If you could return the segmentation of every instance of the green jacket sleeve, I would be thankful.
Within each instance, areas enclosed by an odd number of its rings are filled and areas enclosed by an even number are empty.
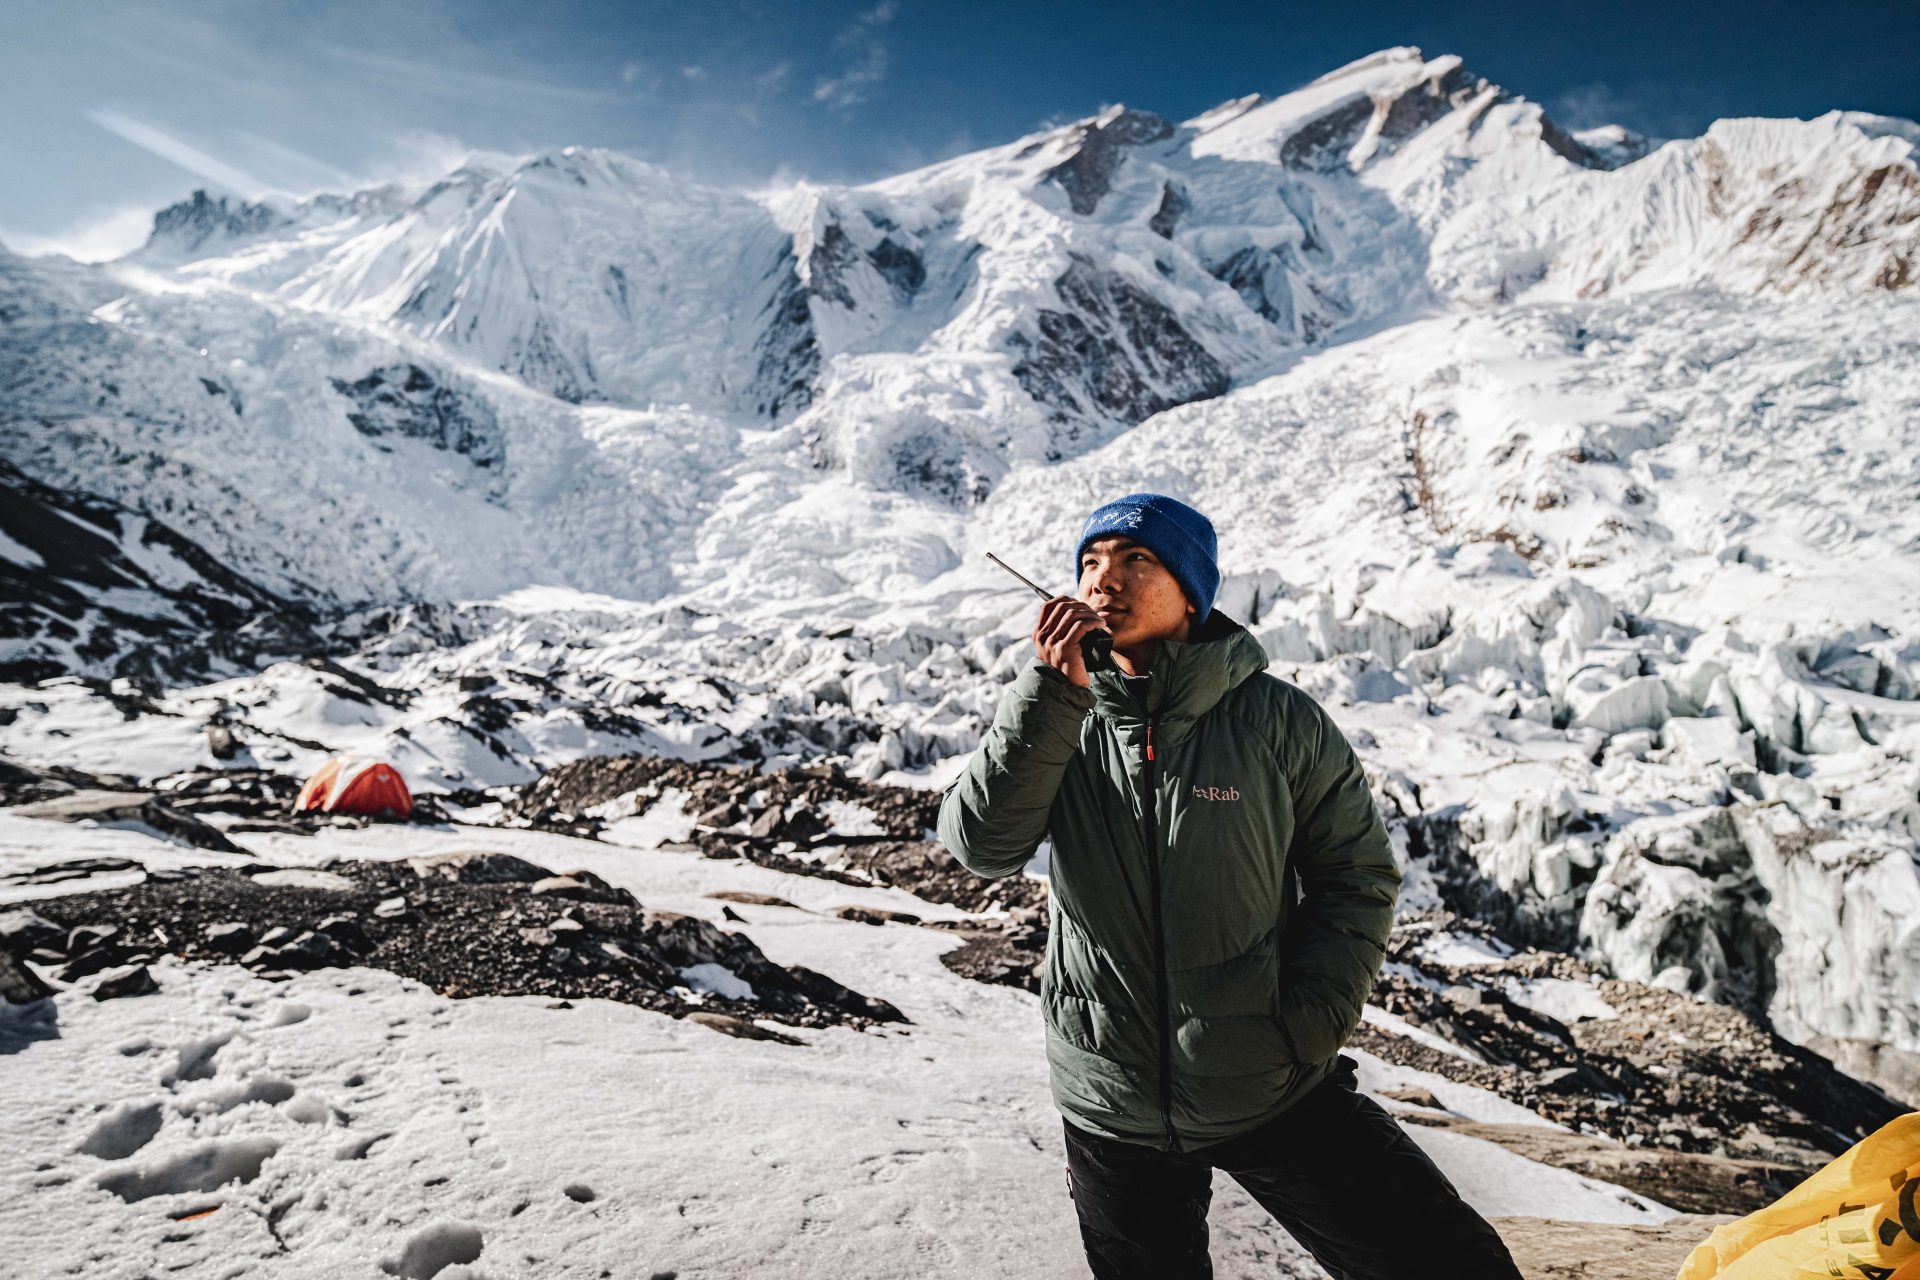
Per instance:
[[[968,868],[983,877],[998,878],[1016,873],[1028,862],[1047,832],[1049,813],[1067,764],[1078,747],[1082,724],[1095,703],[1091,691],[1076,686],[1056,669],[1036,659],[1008,686],[998,705],[994,721],[964,771],[944,793],[937,828],[941,842]]]
[[[1302,890],[1281,937],[1281,1023],[1300,1063],[1315,1063],[1333,1058],[1358,1023],[1384,956],[1401,878],[1357,755],[1327,713],[1306,694],[1290,689],[1292,704],[1286,740],[1279,744],[1293,790],[1296,820],[1289,858]]]

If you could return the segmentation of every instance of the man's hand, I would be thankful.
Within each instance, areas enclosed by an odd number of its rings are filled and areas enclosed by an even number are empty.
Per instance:
[[[1080,644],[1081,638],[1090,632],[1107,629],[1105,624],[1090,606],[1074,598],[1061,596],[1052,598],[1042,605],[1033,635],[1034,644],[1043,661],[1059,670],[1073,683],[1083,688],[1090,688],[1091,681],[1085,666]]]

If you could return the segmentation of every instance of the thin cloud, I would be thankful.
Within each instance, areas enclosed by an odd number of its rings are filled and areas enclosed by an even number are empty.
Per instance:
[[[234,194],[250,196],[264,190],[267,185],[255,177],[151,125],[109,108],[96,107],[86,111],[87,119],[140,148],[179,166]]]
[[[897,0],[883,0],[880,4],[856,17],[835,39],[835,48],[849,54],[849,63],[837,76],[819,78],[814,87],[813,100],[835,109],[846,110],[866,100],[871,89],[885,79],[888,65],[888,48],[881,33],[897,12]]]

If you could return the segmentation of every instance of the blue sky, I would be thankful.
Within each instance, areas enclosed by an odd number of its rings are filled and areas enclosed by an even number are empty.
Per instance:
[[[1471,70],[1542,103],[1570,128],[1618,121],[1661,137],[1691,136],[1722,115],[1814,115],[1837,106],[1920,118],[1920,1],[1898,0],[1824,8],[1766,1],[1678,4],[1373,0],[1363,5],[1295,3],[867,0],[777,3],[761,0],[602,3],[483,0],[0,0],[0,238],[13,248],[103,256],[142,240],[152,210],[203,186],[244,195],[352,186],[445,171],[470,147],[516,153],[569,144],[613,147],[708,181],[749,187],[801,177],[825,181],[865,180],[1008,139],[1121,101],[1179,118],[1249,92],[1280,93],[1356,57],[1397,43],[1464,55]]]

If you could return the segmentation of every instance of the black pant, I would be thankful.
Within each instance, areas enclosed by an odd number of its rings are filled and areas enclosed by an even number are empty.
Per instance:
[[[1342,1055],[1330,1076],[1275,1120],[1249,1133],[1194,1151],[1178,1154],[1098,1136],[1066,1123],[1069,1180],[1089,1263],[1097,1280],[1210,1280],[1207,1218],[1213,1168],[1225,1170],[1338,1280],[1385,1280],[1411,1276],[1520,1280],[1520,1274],[1495,1230],[1466,1203],[1439,1169],[1380,1105],[1356,1091],[1356,1062]]]

